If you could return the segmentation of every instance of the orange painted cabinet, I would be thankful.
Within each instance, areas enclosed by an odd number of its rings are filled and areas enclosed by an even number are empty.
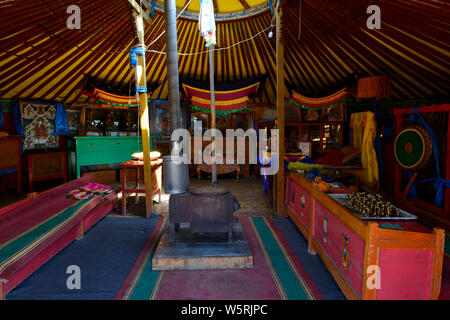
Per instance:
[[[311,196],[309,192],[297,184],[288,179],[288,186],[286,194],[286,204],[288,208],[296,217],[301,224],[304,229],[309,229],[309,220],[311,204]]]
[[[322,204],[317,202],[314,213],[314,231],[313,238],[317,246],[321,247],[335,267],[342,275],[356,293],[361,296],[363,274],[365,241],[360,237],[349,227],[342,222]]]
[[[289,172],[286,189],[286,205],[289,216],[308,241],[309,253],[318,254],[348,299],[377,299],[381,300],[392,299],[400,300],[407,299],[438,299],[441,285],[445,233],[443,229],[435,228],[431,230],[423,226],[419,229],[416,222],[402,223],[402,230],[381,228],[378,223],[361,219],[324,193],[313,187],[311,183],[296,172]]]

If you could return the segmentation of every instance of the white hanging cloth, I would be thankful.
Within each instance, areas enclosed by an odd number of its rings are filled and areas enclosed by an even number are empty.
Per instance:
[[[200,33],[206,42],[206,48],[216,44],[216,29],[214,15],[214,8],[212,0],[200,0],[199,26]]]

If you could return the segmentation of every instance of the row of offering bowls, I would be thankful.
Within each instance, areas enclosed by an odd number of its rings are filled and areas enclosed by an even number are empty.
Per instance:
[[[348,195],[348,204],[354,208],[361,216],[366,217],[383,217],[387,218],[392,217],[401,217],[403,216],[402,212],[391,203],[385,200],[382,196],[378,194],[374,194],[363,192],[351,194]]]

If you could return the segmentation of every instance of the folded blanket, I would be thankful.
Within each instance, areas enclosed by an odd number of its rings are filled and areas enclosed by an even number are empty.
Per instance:
[[[321,173],[326,173],[326,171],[322,165],[318,164],[309,164],[298,161],[296,162],[290,162],[287,167],[290,170],[302,170],[306,172],[308,172],[314,169],[316,169]]]
[[[89,184],[84,186],[79,188],[80,189],[75,189],[69,192],[66,197],[69,198],[78,200],[92,198],[98,196],[104,196],[112,192],[112,187],[95,183],[91,183]]]
[[[342,166],[343,162],[344,154],[339,151],[330,151],[325,155],[315,160],[316,164],[320,164],[332,166]]]

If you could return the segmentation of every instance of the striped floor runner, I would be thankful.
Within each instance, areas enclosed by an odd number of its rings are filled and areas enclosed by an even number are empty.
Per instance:
[[[118,293],[115,299],[130,300],[145,300],[154,299],[161,279],[163,275],[163,272],[153,271],[151,262],[158,243],[168,223],[168,218],[161,218],[154,230],[145,247]]]
[[[337,300],[346,299],[317,255],[310,255],[307,251],[307,243],[290,219],[256,216],[239,218],[246,235],[254,260],[253,269],[235,270],[171,271],[153,271],[151,261],[157,245],[168,223],[167,219],[153,214],[149,219],[128,217],[106,217],[84,235],[83,240],[74,242],[35,272],[8,295],[7,300],[55,299],[82,300],[102,299],[149,300],[235,300],[330,299]],[[66,283],[68,275],[65,271],[69,265],[78,265],[82,271],[82,290],[68,290]],[[446,300],[450,299],[450,260],[447,241],[441,294],[440,299]]]
[[[162,219],[150,238],[145,248],[116,297],[116,299],[145,300],[174,300],[197,299],[213,300],[232,299],[278,299],[299,300],[322,299],[322,296],[312,281],[303,269],[271,219],[264,217],[241,217],[240,220],[243,227],[254,258],[254,269],[223,270],[157,271],[152,270],[151,262],[157,244],[167,225],[167,219]]]

